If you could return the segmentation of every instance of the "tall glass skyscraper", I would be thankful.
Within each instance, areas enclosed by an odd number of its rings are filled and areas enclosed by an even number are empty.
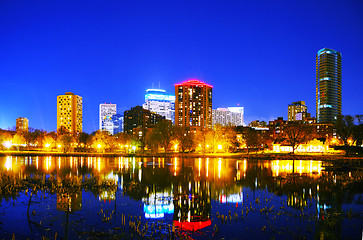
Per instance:
[[[316,117],[318,123],[333,123],[342,112],[341,107],[341,53],[337,51],[330,49],[324,48],[319,50],[316,56]]]

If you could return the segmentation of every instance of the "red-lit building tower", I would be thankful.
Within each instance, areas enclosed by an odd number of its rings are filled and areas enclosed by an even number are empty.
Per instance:
[[[212,128],[212,86],[198,80],[189,80],[182,83],[175,84],[175,93],[176,97],[175,108],[175,125],[179,126],[188,127],[195,127]]]

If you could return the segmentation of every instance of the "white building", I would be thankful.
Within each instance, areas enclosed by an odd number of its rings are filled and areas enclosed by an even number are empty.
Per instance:
[[[174,123],[175,113],[175,96],[173,95],[166,95],[165,90],[159,89],[147,89],[146,92],[147,92],[145,96],[145,103],[143,104],[143,108],[151,111],[165,117],[165,119],[170,120]]]
[[[104,103],[106,104],[100,104],[99,107],[99,129],[102,131],[107,131],[111,134],[114,134],[114,128],[113,123],[112,116],[116,114],[117,112],[116,108],[116,104],[108,104]]]
[[[219,124],[223,126],[229,126],[227,125],[236,126],[244,126],[243,119],[244,112],[244,108],[242,107],[230,107],[226,108],[219,108],[212,110],[212,125]]]

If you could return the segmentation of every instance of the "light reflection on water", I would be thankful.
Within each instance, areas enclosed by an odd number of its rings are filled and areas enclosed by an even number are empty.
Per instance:
[[[90,157],[0,157],[0,171],[3,177],[10,175],[21,180],[37,175],[41,179],[55,178],[57,186],[55,194],[49,191],[38,192],[30,202],[28,193],[23,189],[16,195],[10,197],[2,196],[0,207],[0,236],[10,237],[13,233],[35,239],[40,236],[54,237],[54,233],[63,238],[79,238],[86,239],[97,233],[105,239],[115,235],[123,237],[128,236],[132,233],[152,238],[169,238],[174,230],[174,237],[183,239],[187,235],[193,238],[247,238],[253,237],[261,239],[287,239],[304,236],[308,238],[332,238],[359,237],[363,225],[362,188],[362,172],[328,172],[321,169],[328,164],[321,161],[279,160],[267,161],[249,161],[245,159],[205,158],[163,158],[157,157],[147,158],[125,157],[110,158]],[[91,191],[74,187],[66,187],[63,182],[69,178],[69,184],[82,181],[96,177],[98,182],[107,181],[118,186]],[[22,231],[17,230],[14,222],[8,219],[15,219],[29,228]],[[135,230],[130,229],[129,224],[135,222],[139,227]],[[160,229],[151,230],[152,223]],[[31,209],[32,214],[27,214],[27,208]]]

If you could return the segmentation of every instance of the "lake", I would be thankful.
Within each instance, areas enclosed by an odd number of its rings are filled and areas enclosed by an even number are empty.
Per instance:
[[[307,160],[259,160],[216,158],[160,158],[116,157],[112,158],[92,157],[8,157],[0,157],[0,239],[39,239],[43,237],[49,239],[171,239],[353,239],[362,239],[363,219],[363,170],[355,169],[342,171],[331,167],[331,162]]]

